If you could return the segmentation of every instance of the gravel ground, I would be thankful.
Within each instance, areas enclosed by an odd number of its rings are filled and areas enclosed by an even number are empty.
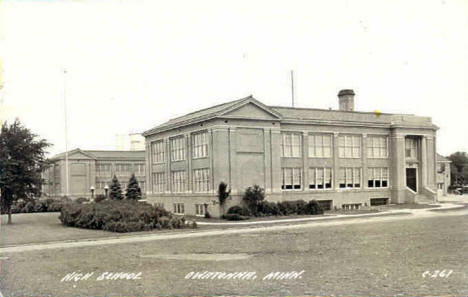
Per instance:
[[[36,251],[3,255],[0,283],[4,296],[112,296],[199,295],[279,295],[416,296],[439,295],[466,296],[468,291],[467,261],[468,247],[468,215],[453,216],[438,216],[388,222],[305,228],[294,230],[239,234],[235,236],[219,236],[103,246]],[[219,271],[223,272],[256,271],[257,278],[253,280],[188,280],[184,278],[191,271]],[[140,280],[110,280],[96,281],[97,276],[105,272],[142,272]],[[284,272],[305,270],[300,278],[289,280],[261,280],[265,274],[277,271]],[[89,280],[63,282],[59,281],[67,274],[73,272],[95,272]],[[447,277],[423,277],[424,272],[444,269],[454,271]]]

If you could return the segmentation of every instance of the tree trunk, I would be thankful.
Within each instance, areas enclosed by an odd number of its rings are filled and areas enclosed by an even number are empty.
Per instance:
[[[12,223],[11,216],[12,214],[11,209],[11,205],[8,209],[8,220],[7,224],[11,224]]]

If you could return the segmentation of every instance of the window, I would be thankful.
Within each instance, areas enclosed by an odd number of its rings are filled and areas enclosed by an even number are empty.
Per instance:
[[[157,202],[153,204],[155,205],[155,206],[159,208],[164,209],[164,203],[160,202]]]
[[[309,135],[308,139],[309,145],[308,143],[309,157],[326,158],[330,158],[332,154],[331,135],[329,134],[319,134],[315,135]]]
[[[166,185],[165,177],[165,173],[163,172],[156,172],[158,173],[153,173],[152,177],[153,185],[153,192],[156,193],[163,193],[165,190],[165,183]]]
[[[183,136],[178,136],[180,137],[172,138],[170,139],[171,155],[171,161],[176,161],[185,160],[186,158],[186,154],[185,137]]]
[[[134,168],[135,174],[140,175],[144,175],[145,173],[145,164],[141,163],[137,164],[134,164]]]
[[[185,192],[186,190],[186,171],[174,171],[172,172],[171,173],[171,186],[172,192]]]
[[[361,168],[340,168],[339,171],[339,188],[359,188],[361,187],[360,183],[361,177]]]
[[[111,164],[96,164],[96,175],[99,176],[110,176],[111,170]]]
[[[283,132],[282,135],[282,157],[301,157],[302,155],[302,148],[301,150],[302,144],[302,137],[300,133]]]
[[[194,169],[193,172],[193,191],[196,192],[206,192],[210,190],[210,171],[207,167],[202,169]]]
[[[416,159],[417,157],[417,139],[413,138],[406,138],[405,141],[405,154],[406,158]]]
[[[139,186],[142,194],[144,194],[146,191],[146,186],[144,185],[146,185],[145,181],[139,181]]]
[[[174,203],[173,206],[174,214],[184,214],[184,203]]]
[[[443,190],[444,186],[444,184],[442,183],[438,183],[437,186],[439,190]]]
[[[371,188],[377,188],[388,187],[388,168],[368,168],[368,187]]]
[[[115,170],[117,174],[120,173],[130,173],[131,171],[131,164],[125,163],[117,163],[119,164],[115,164]]]
[[[162,140],[152,143],[152,153],[153,163],[161,163],[165,162],[165,151],[164,142],[165,141]]]
[[[208,155],[208,142],[209,144],[208,137],[208,132],[205,131],[205,132],[193,134],[192,137],[192,156],[194,159],[199,158],[207,157]]]
[[[104,181],[97,181],[96,184],[96,189],[104,189],[105,187],[108,183]]]
[[[281,185],[282,190],[300,190],[301,188],[301,168],[282,168],[282,187]]]
[[[340,135],[339,138],[339,157],[342,158],[360,158],[361,154],[361,137],[359,136],[347,135]]]
[[[195,204],[196,216],[204,216],[205,214],[205,205],[203,204]]]
[[[369,136],[367,140],[368,158],[387,158],[388,156],[388,144],[387,139],[389,139],[385,136]]]
[[[332,187],[332,172],[331,168],[309,168],[309,189],[331,189]]]

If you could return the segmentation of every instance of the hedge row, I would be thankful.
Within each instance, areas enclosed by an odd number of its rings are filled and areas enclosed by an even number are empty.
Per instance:
[[[249,207],[245,206],[234,206],[228,209],[228,211],[224,218],[230,220],[238,220],[247,218],[250,216],[258,216],[256,217],[268,216],[300,215],[314,215],[323,214],[323,209],[315,199],[308,202],[301,200],[297,200],[295,201],[286,201],[278,202],[260,201],[254,206]]]
[[[155,229],[161,229],[184,228],[189,227],[196,228],[196,223],[188,224],[183,216],[182,218],[174,216],[169,212],[161,208],[153,206],[145,202],[141,202],[129,200],[105,200],[98,203],[81,204],[77,203],[71,203],[63,205],[59,218],[63,225],[82,228],[93,229],[98,229],[116,232],[124,232],[145,231]]]
[[[65,197],[60,199],[54,199],[50,198],[44,199],[20,200],[14,202],[11,207],[12,214],[19,213],[24,213],[47,212],[59,212],[61,209],[63,204],[71,202],[71,199]],[[2,214],[6,214],[8,212],[2,208],[1,211]]]

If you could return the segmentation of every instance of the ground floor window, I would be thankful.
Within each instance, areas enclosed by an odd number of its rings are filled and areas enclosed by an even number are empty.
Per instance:
[[[443,190],[444,186],[444,184],[443,183],[439,183],[437,184],[438,188],[438,189]]]
[[[360,188],[361,186],[361,168],[340,168],[339,171],[339,187],[342,188]]]
[[[210,189],[210,170],[207,168],[203,168],[201,169],[194,169],[193,172],[193,191],[196,192],[208,192]]]
[[[319,189],[331,189],[332,187],[332,172],[331,168],[309,168],[309,189],[314,189],[312,190]]]
[[[165,173],[163,172],[156,172],[158,173],[153,173],[152,177],[153,183],[153,192],[156,193],[160,193],[164,192],[165,188]]]
[[[195,204],[196,215],[199,216],[204,216],[205,214],[205,205],[203,204]]]
[[[297,190],[301,189],[301,178],[302,180],[301,173],[301,168],[282,168],[282,184],[281,186],[282,190]]]
[[[368,168],[368,187],[371,188],[375,188],[388,187],[388,168]]]
[[[370,201],[370,205],[373,206],[387,205],[388,204],[388,200],[390,199],[387,198],[371,198]]]
[[[164,203],[160,202],[158,202],[154,204],[156,207],[164,209]]]
[[[184,203],[174,203],[173,206],[173,213],[176,214],[184,214]]]

